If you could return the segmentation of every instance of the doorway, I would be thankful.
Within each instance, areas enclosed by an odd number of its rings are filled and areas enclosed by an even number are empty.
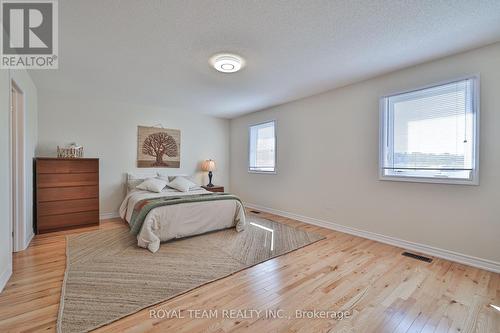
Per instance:
[[[24,93],[12,79],[10,93],[10,109],[11,157],[10,173],[11,175],[11,224],[12,250],[14,252],[24,249],[24,214],[25,210],[24,187],[25,177],[24,130],[24,118],[25,112]]]

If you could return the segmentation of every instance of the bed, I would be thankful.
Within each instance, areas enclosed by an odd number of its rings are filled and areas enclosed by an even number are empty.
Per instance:
[[[217,230],[235,227],[238,232],[243,231],[246,225],[244,210],[240,200],[235,196],[225,193],[213,193],[199,187],[187,192],[182,192],[166,187],[162,192],[156,193],[135,188],[129,191],[121,205],[119,212],[121,217],[129,224],[132,233],[137,235],[138,246],[146,248],[152,252],[158,251],[161,242],[179,238],[197,235]]]

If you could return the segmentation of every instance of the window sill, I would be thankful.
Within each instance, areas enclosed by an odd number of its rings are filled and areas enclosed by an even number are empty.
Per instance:
[[[380,175],[378,180],[387,181],[412,182],[417,183],[428,183],[441,184],[460,185],[479,186],[479,181],[478,177],[471,179],[446,178],[437,178],[423,177],[401,176],[388,176]]]
[[[278,173],[275,171],[256,171],[248,170],[248,173],[253,174],[262,174],[275,175]]]

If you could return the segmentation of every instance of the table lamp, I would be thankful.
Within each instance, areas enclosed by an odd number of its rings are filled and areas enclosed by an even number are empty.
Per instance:
[[[212,171],[215,171],[216,167],[215,161],[210,159],[208,160],[206,160],[203,162],[201,167],[203,171],[208,171],[209,182],[210,183],[205,186],[209,187],[213,187],[214,186],[212,183],[212,175],[213,177]]]

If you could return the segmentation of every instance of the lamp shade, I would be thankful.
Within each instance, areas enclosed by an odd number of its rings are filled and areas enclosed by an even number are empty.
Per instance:
[[[211,160],[206,160],[203,162],[201,167],[203,171],[215,171],[216,167],[215,161],[210,159]]]

